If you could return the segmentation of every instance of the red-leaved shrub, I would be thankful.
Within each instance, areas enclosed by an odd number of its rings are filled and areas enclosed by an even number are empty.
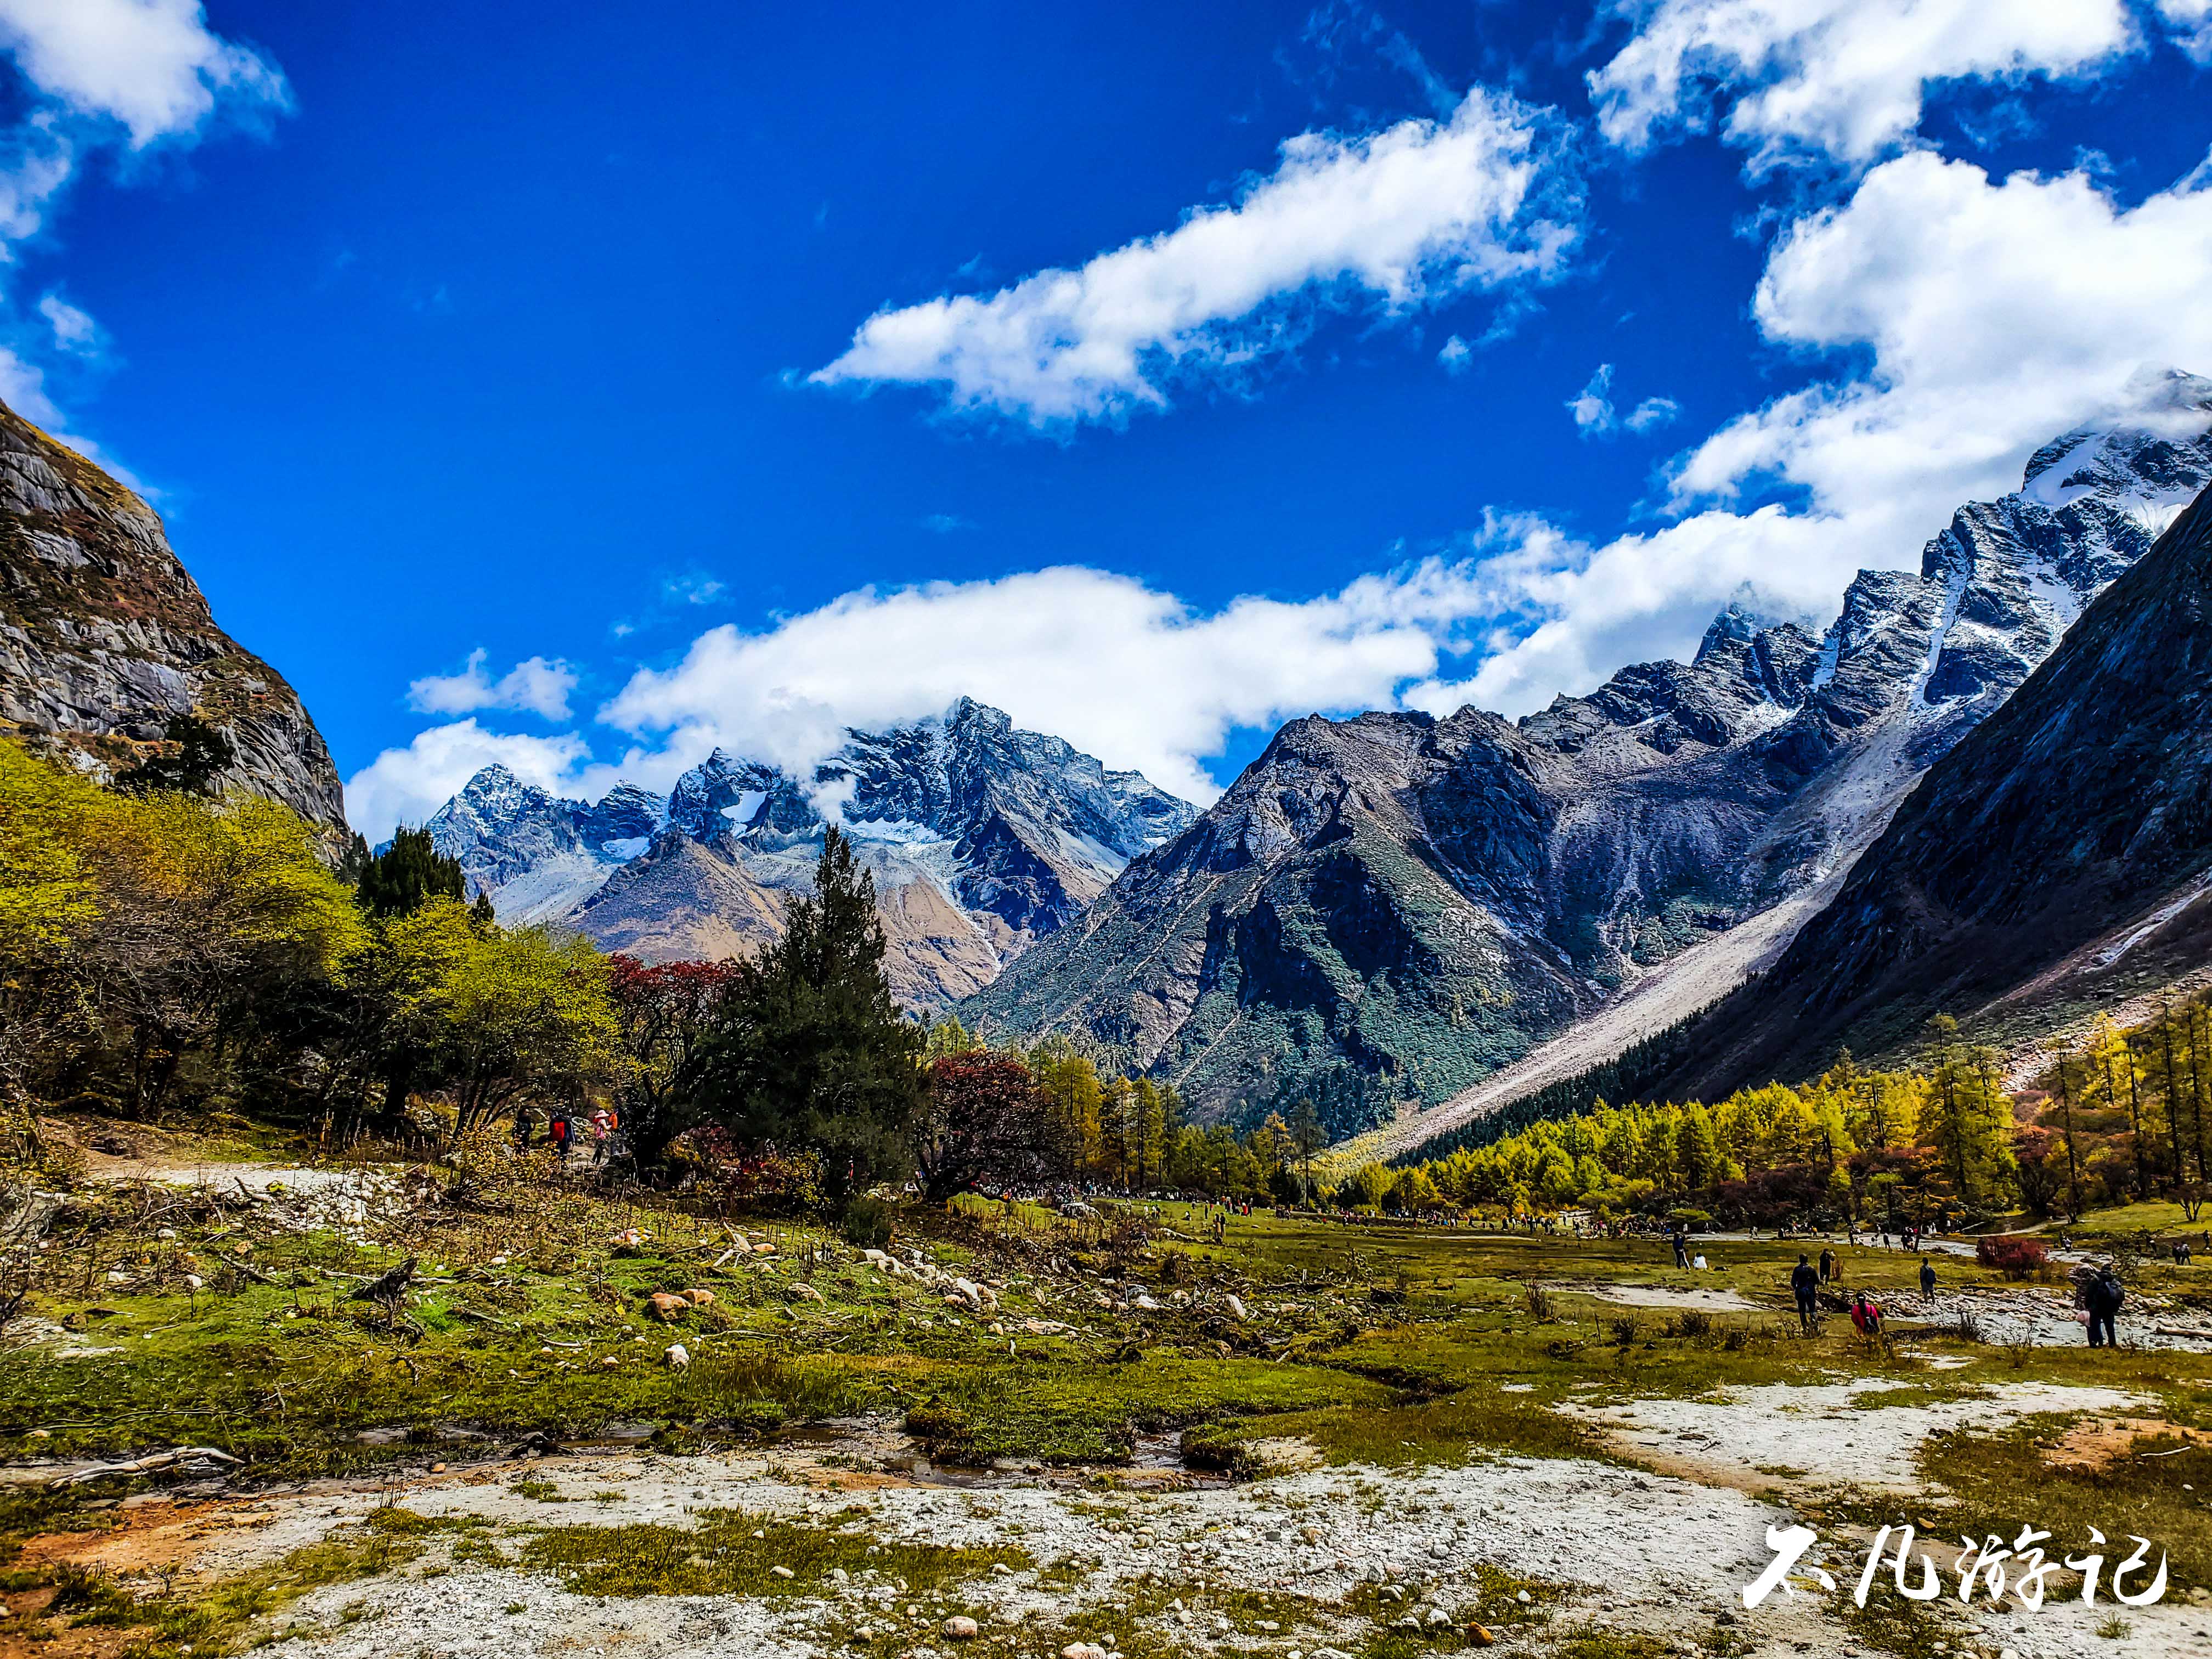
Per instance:
[[[2020,1280],[2033,1277],[2045,1264],[2049,1256],[2047,1248],[2041,1241],[2027,1237],[1985,1236],[1977,1239],[1977,1260],[1980,1266],[2001,1271],[2008,1279]]]

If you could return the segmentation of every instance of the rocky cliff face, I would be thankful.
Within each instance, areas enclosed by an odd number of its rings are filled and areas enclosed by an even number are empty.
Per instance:
[[[495,767],[481,772],[428,823],[439,850],[460,860],[471,891],[489,892],[502,919],[571,926],[605,945],[656,960],[720,957],[753,948],[780,933],[785,896],[810,886],[828,811],[835,811],[877,880],[895,988],[911,1006],[936,1008],[988,982],[1010,957],[1079,915],[1133,857],[1190,824],[1196,811],[1134,774],[1111,772],[1058,738],[1017,730],[1003,713],[964,698],[942,715],[878,733],[855,732],[803,783],[771,766],[718,751],[681,777],[665,801],[627,784],[598,804],[558,799]]]
[[[343,831],[343,788],[322,739],[295,694],[275,670],[231,640],[215,623],[204,597],[168,544],[159,518],[137,496],[82,457],[0,405],[0,731],[105,775],[136,764],[152,751],[172,717],[191,713],[224,730],[236,754],[226,784],[279,799],[334,835]]]
[[[1217,1111],[1344,1062],[1392,1079],[1409,1102],[1434,1105],[1619,1000],[1693,944],[1709,945],[1785,902],[1806,907],[1839,880],[1927,767],[2005,702],[2100,589],[2141,556],[2190,493],[2212,480],[2212,383],[2174,376],[2160,424],[2191,431],[2179,439],[2149,430],[2074,434],[2038,453],[2014,495],[1962,509],[1924,550],[1920,572],[1863,571],[1824,635],[1723,611],[1690,664],[1646,663],[1516,723],[1468,708],[1441,721],[1413,713],[1292,722],[1197,824],[1126,870],[1080,921],[1043,940],[963,1007],[964,1016],[1022,1036],[1080,1027]],[[1705,948],[1706,983],[1722,991],[1753,963],[1748,944],[1742,960]],[[1773,928],[1741,933],[1771,952]]]
[[[2202,899],[2212,864],[2212,492],[2204,494],[2136,565],[2112,581],[2016,693],[1930,769],[1828,906],[1808,924],[1771,972],[1721,1007],[1692,1033],[1700,1057],[1667,1087],[1704,1094],[1817,1069],[1842,1042],[1863,1053],[1895,1048],[1937,1011],[1967,1015],[2034,985],[2063,963],[2082,981],[2106,980],[2170,928],[2203,929]]]

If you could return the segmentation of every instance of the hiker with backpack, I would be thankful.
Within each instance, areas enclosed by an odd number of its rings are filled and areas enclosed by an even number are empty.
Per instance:
[[[2081,1300],[2088,1317],[2088,1346],[2117,1347],[2116,1316],[2124,1304],[2125,1291],[2111,1264],[2106,1264],[2084,1285]]]
[[[1790,1279],[1802,1332],[1809,1334],[1813,1330],[1817,1308],[1818,1273],[1806,1254],[1801,1253],[1799,1262],[1792,1271]]]
[[[1862,1335],[1870,1340],[1878,1339],[1883,1332],[1882,1315],[1878,1306],[1863,1291],[1855,1294],[1851,1308],[1851,1317],[1853,1324]]]

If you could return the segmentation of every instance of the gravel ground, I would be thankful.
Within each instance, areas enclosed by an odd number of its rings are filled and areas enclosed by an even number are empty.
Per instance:
[[[690,1458],[612,1455],[533,1461],[528,1473],[560,1488],[569,1501],[556,1505],[519,1494],[487,1471],[422,1479],[398,1492],[328,1492],[259,1500],[254,1516],[211,1538],[195,1565],[225,1573],[276,1558],[395,1498],[425,1515],[471,1515],[529,1526],[671,1522],[725,1506],[793,1516],[864,1506],[871,1537],[1021,1550],[1040,1564],[1073,1559],[1089,1569],[1077,1583],[1047,1585],[1025,1571],[982,1578],[906,1618],[907,1598],[860,1577],[830,1597],[769,1601],[738,1597],[584,1598],[520,1570],[467,1566],[438,1577],[403,1575],[314,1591],[287,1615],[304,1632],[264,1650],[283,1659],[385,1659],[385,1656],[617,1654],[639,1659],[829,1654],[857,1622],[892,1630],[901,1655],[941,1659],[963,1648],[1049,1659],[1065,1642],[1098,1635],[1090,1612],[1116,1605],[1147,1575],[1173,1585],[1195,1618],[1159,1628],[1190,1653],[1324,1659],[1366,1645],[1365,1622],[1331,1613],[1273,1635],[1214,1634],[1208,1597],[1225,1588],[1269,1589],[1330,1601],[1377,1577],[1405,1586],[1410,1608],[1442,1607],[1462,1621],[1490,1612],[1476,1601],[1476,1564],[1568,1587],[1546,1625],[1501,1631],[1501,1651],[1541,1653],[1594,1626],[1661,1636],[1692,1652],[1726,1622],[1765,1659],[1846,1659],[1863,1651],[1832,1616],[1844,1607],[1864,1545],[1838,1537],[1826,1558],[1842,1589],[1775,1595],[1746,1613],[1740,1590],[1769,1560],[1765,1530],[1793,1521],[1787,1509],[1729,1486],[1574,1460],[1505,1460],[1408,1474],[1341,1468],[1176,1492],[1118,1492],[1021,1484],[981,1488],[865,1484],[877,1478],[737,1455]],[[1959,1610],[1947,1595],[1942,1616],[1958,1625],[1951,1659],[2008,1650],[2019,1659],[2212,1655],[2205,1610],[2179,1604],[2131,1612],[2125,1639],[2091,1638],[2109,1608],[2049,1606],[2035,1614]],[[2019,1390],[1956,1415],[1851,1404],[1852,1389],[1756,1391],[1698,1424],[1727,1435],[1778,1414],[1842,1442],[1826,1425],[1850,1416],[1858,1440],[1875,1434],[1910,1443],[1941,1425],[2044,1409],[2090,1409],[2120,1397],[2102,1390]],[[938,1632],[953,1612],[976,1619],[984,1640],[954,1644]]]
[[[1756,1487],[1792,1480],[1855,1486],[1869,1490],[1909,1494],[1925,1490],[1916,1463],[1923,1442],[1937,1433],[1960,1428],[1990,1429],[2036,1413],[2107,1412],[2134,1402],[2133,1397],[2113,1389],[2028,1383],[2001,1385],[1980,1397],[1884,1406],[1880,1395],[1905,1386],[1878,1377],[1811,1387],[1781,1384],[1731,1390],[1717,1397],[1644,1400],[1626,1405],[1587,1408],[1581,1414],[1612,1428],[1625,1445],[1713,1479]]]

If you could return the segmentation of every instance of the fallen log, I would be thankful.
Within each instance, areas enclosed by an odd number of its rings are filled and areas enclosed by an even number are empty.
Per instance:
[[[220,1466],[242,1467],[242,1460],[213,1447],[198,1446],[178,1448],[131,1460],[91,1466],[51,1481],[50,1489],[58,1490],[110,1476],[125,1476],[156,1473],[175,1468],[192,1474],[216,1474]]]

